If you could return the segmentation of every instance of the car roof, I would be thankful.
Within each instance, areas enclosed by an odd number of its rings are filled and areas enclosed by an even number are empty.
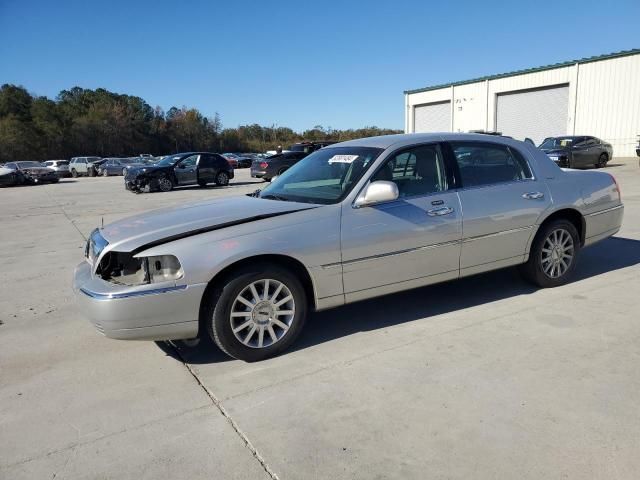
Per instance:
[[[323,148],[329,149],[347,146],[360,147],[370,147],[386,149],[392,147],[400,148],[404,146],[408,146],[420,143],[447,141],[478,141],[509,144],[513,142],[523,143],[508,137],[475,133],[433,132],[435,133],[421,133],[399,134],[387,135],[363,138],[334,144]]]

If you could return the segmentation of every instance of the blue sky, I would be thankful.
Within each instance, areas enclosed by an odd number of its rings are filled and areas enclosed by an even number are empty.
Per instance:
[[[368,125],[403,129],[403,90],[640,47],[640,1],[553,1],[521,2],[461,1],[455,2],[405,1],[321,2],[287,1],[188,1],[142,0],[64,1],[0,0],[0,83],[21,84],[34,94],[54,97],[60,90],[77,86],[88,88],[103,87],[116,92],[138,95],[155,107],[194,106],[210,117],[219,111],[225,126],[253,123],[288,126],[300,131],[318,124],[335,128],[356,128]]]

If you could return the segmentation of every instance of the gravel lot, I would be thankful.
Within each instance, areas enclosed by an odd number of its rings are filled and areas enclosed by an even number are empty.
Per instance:
[[[521,281],[513,270],[505,270],[372,300],[313,315],[293,352],[254,365],[230,360],[208,344],[177,349],[165,343],[116,341],[103,338],[76,311],[70,286],[73,267],[82,260],[84,239],[94,227],[134,213],[189,200],[246,193],[258,187],[243,169],[228,188],[186,188],[167,193],[135,195],[124,190],[121,177],[68,179],[56,185],[0,189],[0,479],[88,478],[283,479],[318,478],[458,478],[462,479],[637,478],[640,467],[640,296],[640,172],[636,159],[614,160],[608,170],[618,178],[626,208],[624,228],[617,236],[582,252],[574,282],[561,288],[537,291]]]

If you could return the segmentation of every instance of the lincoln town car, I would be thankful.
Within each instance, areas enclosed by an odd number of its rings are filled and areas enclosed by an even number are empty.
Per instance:
[[[309,312],[339,307],[348,303],[516,265],[524,278],[541,288],[556,287],[569,281],[578,261],[580,250],[613,235],[622,227],[623,207],[617,182],[608,172],[564,170],[532,144],[498,136],[447,133],[381,136],[339,143],[317,150],[284,172],[261,191],[152,211],[94,229],[87,241],[84,260],[76,267],[73,284],[82,311],[102,334],[110,338],[151,340],[190,339],[209,335],[226,354],[249,362],[276,355],[291,346],[301,332]],[[422,303],[428,291],[414,298]]]

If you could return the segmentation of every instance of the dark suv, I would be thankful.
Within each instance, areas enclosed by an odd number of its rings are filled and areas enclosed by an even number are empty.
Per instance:
[[[287,151],[287,152],[276,154],[266,158],[253,160],[251,167],[251,177],[256,178],[261,178],[267,181],[271,181],[272,178],[283,173],[285,171],[300,160],[312,152],[298,151]]]
[[[156,163],[149,165],[127,168],[125,175],[125,188],[137,193],[158,190],[167,192],[177,186],[196,185],[205,186],[209,183],[215,183],[220,186],[226,186],[234,176],[234,172],[225,158],[218,154],[206,152],[189,152],[169,156]]]

